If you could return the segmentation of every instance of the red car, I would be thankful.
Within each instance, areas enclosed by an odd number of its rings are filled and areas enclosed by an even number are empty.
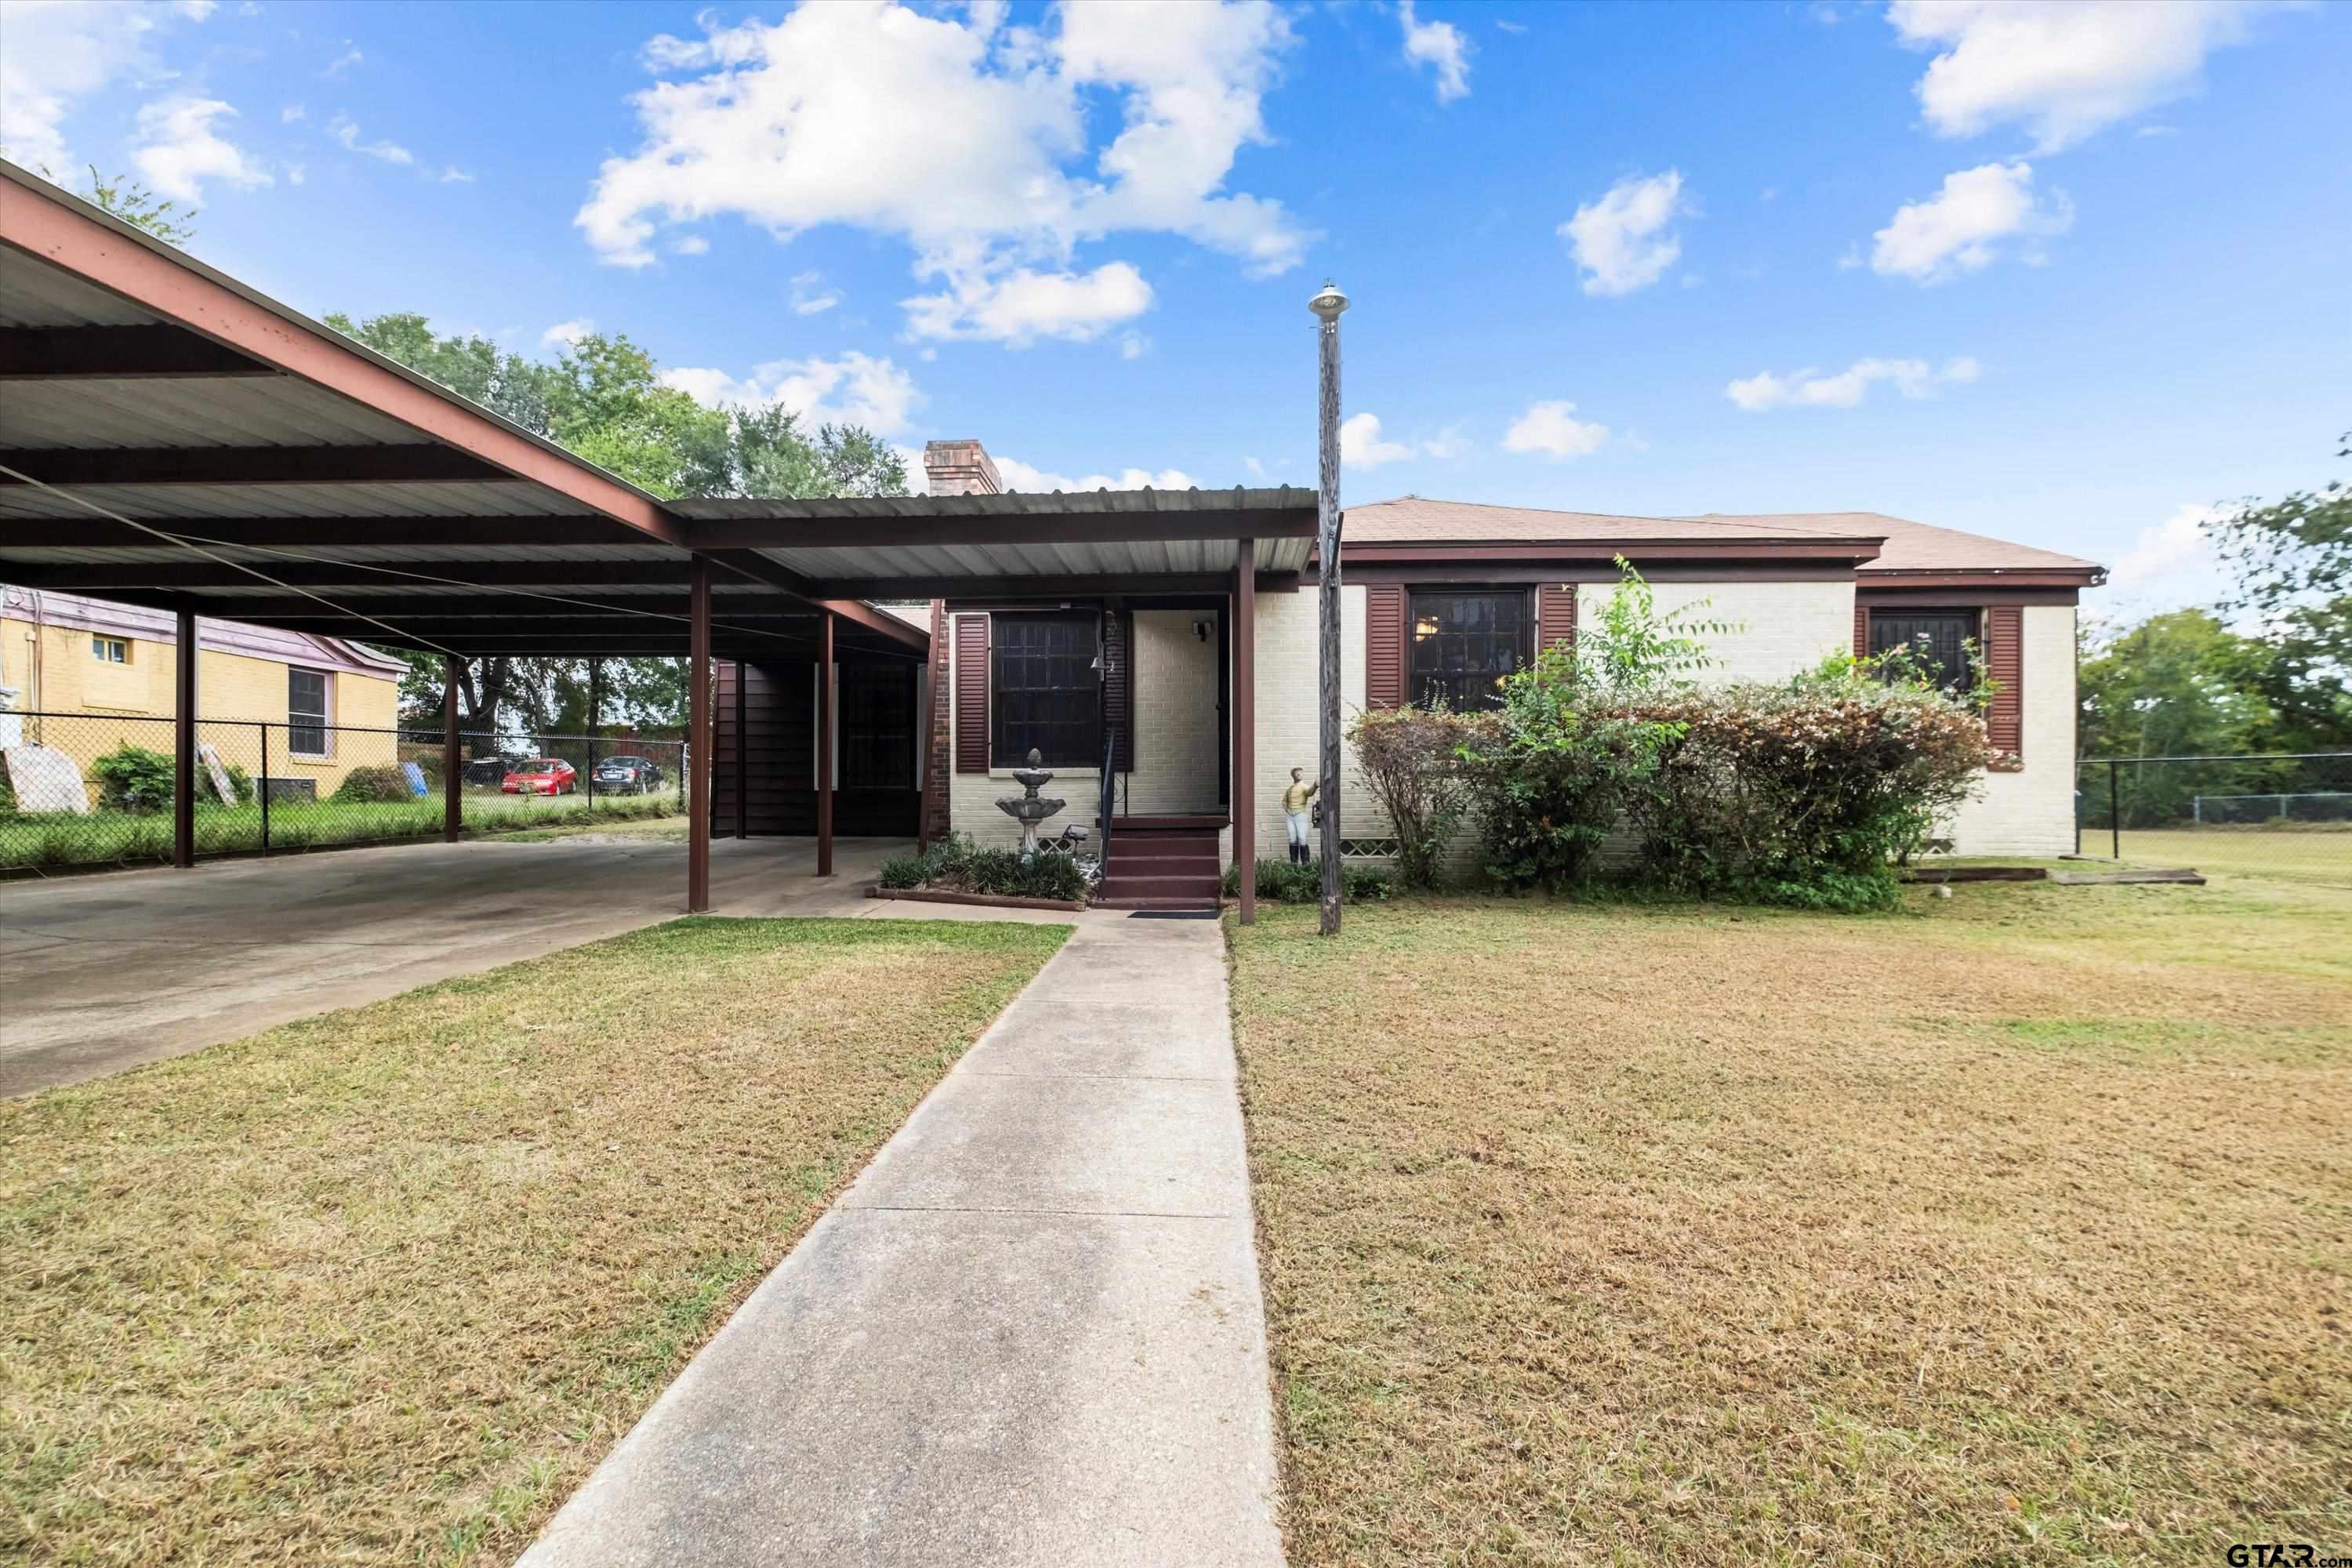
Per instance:
[[[576,771],[569,763],[555,758],[537,758],[522,762],[509,771],[501,785],[503,793],[522,794],[564,795],[577,792]]]

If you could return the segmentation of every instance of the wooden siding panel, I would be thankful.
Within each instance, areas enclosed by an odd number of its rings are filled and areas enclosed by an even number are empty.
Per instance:
[[[1857,603],[1853,612],[1853,652],[1857,658],[1868,657],[1870,650],[1871,612],[1870,607]]]
[[[1396,708],[1404,704],[1406,679],[1407,596],[1402,584],[1376,584],[1367,586],[1366,649],[1366,707],[1370,708]]]
[[[986,773],[989,770],[990,722],[989,685],[990,658],[988,616],[978,614],[960,614],[955,616],[956,771],[961,773]]]
[[[1537,608],[1538,653],[1564,641],[1572,650],[1576,637],[1577,592],[1574,584],[1548,584],[1538,586]]]
[[[1997,684],[1987,716],[1989,737],[1994,749],[2021,763],[2022,726],[2022,611],[2021,606],[1994,606],[1986,611],[1985,658],[1989,674]]]

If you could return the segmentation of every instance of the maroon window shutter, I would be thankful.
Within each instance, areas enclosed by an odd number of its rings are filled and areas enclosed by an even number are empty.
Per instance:
[[[1366,704],[1368,708],[1397,708],[1405,704],[1406,593],[1402,585],[1375,584],[1367,588],[1366,658]]]
[[[1853,613],[1853,653],[1857,658],[1869,657],[1870,651],[1870,608],[1857,602]]]
[[[956,771],[961,773],[985,773],[989,771],[990,668],[989,620],[985,614],[955,616],[956,705]]]
[[[1538,653],[1549,649],[1559,643],[1567,643],[1572,651],[1576,637],[1577,589],[1575,584],[1544,584],[1538,589]]]
[[[1104,710],[1106,721],[1117,726],[1117,745],[1113,762],[1114,772],[1130,772],[1134,769],[1135,742],[1133,716],[1132,626],[1129,613],[1122,611],[1107,616],[1104,627]]]
[[[2021,607],[1994,605],[1986,612],[1984,657],[1989,674],[1997,684],[1987,716],[1988,736],[1994,749],[2022,763]]]

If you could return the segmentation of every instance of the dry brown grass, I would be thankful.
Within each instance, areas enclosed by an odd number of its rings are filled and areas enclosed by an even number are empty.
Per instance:
[[[126,1563],[506,1561],[1062,940],[1068,928],[917,921],[683,921],[307,1022],[130,1074],[0,1107],[0,1559]]]
[[[1351,908],[1341,942],[1318,940],[1313,912],[1269,910],[1234,942],[1236,1008],[1286,1464],[1292,1563],[1697,1562],[2217,1562],[2231,1541],[2352,1542],[2352,894],[2237,881],[2199,888],[1981,885],[1878,919],[1464,901]]]

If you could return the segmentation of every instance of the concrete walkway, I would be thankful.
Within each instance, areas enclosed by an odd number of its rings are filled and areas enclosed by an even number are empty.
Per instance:
[[[1089,917],[1057,954],[590,1479],[522,1560],[525,1568],[613,1568],[668,1563],[1274,1567],[1281,1563],[1265,1348],[1220,930],[1215,922]]]
[[[613,935],[684,913],[686,847],[682,839],[608,837],[413,845],[202,863],[187,871],[166,868],[0,883],[0,1096],[24,1094],[233,1040],[278,1024]],[[867,915],[885,905],[861,896],[884,855],[912,847],[901,840],[839,839],[833,878],[814,879],[813,840],[758,838],[713,842],[714,912],[730,915]]]

